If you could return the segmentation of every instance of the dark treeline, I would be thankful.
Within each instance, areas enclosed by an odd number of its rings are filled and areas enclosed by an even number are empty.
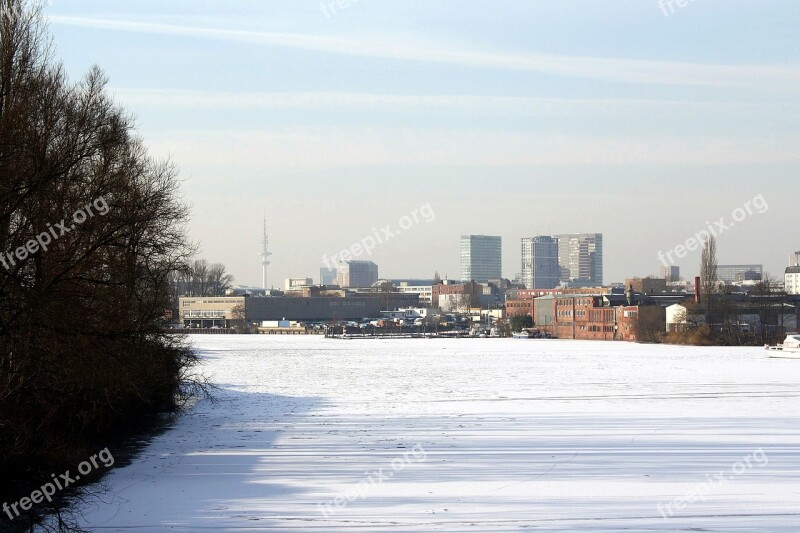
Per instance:
[[[733,288],[722,285],[716,287],[709,293],[705,294],[703,304],[686,303],[687,312],[681,317],[686,323],[686,327],[680,330],[663,336],[666,343],[717,346],[762,346],[766,344],[777,344],[785,338],[786,327],[797,314],[796,308],[789,301],[785,292],[779,289],[776,281],[767,275],[764,280],[756,283],[747,294],[733,292]],[[749,323],[744,328],[743,321],[745,316]]]
[[[791,323],[791,318],[797,318],[797,310],[777,281],[768,274],[764,274],[761,280],[753,285],[747,293],[740,292],[720,281],[718,273],[717,246],[716,237],[710,237],[703,242],[700,270],[700,303],[686,303],[686,310],[680,318],[685,326],[673,332],[659,335],[665,342],[679,344],[734,346],[750,345],[754,346],[780,342],[785,336],[786,323]]]
[[[171,306],[173,272],[188,262],[193,252],[184,235],[187,208],[177,200],[177,171],[171,164],[152,160],[132,130],[132,119],[108,97],[104,75],[96,67],[77,83],[70,82],[54,56],[39,2],[24,0],[0,0],[0,256],[0,432],[0,503],[17,501],[50,479],[50,474],[66,471],[106,447],[137,422],[158,413],[173,412],[202,385],[188,378],[195,359],[179,338],[164,335],[164,314]],[[44,510],[40,506],[22,518],[34,521]],[[0,514],[0,527],[8,526],[8,517]]]
[[[212,297],[225,296],[227,290],[230,289],[234,278],[226,272],[226,268],[223,264],[217,263],[209,265],[205,259],[197,259],[186,264],[172,275],[172,281],[176,292],[181,296],[203,296]]]

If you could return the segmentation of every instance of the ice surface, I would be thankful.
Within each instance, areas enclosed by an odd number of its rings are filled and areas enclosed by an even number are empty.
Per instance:
[[[114,471],[106,480],[111,489],[102,503],[82,508],[87,529],[106,531],[523,531],[800,531],[800,360],[767,359],[763,349],[648,346],[619,343],[494,339],[430,340],[327,340],[319,337],[197,336],[191,339],[204,358],[203,369],[221,386],[216,403],[202,402],[147,448],[131,465]]]

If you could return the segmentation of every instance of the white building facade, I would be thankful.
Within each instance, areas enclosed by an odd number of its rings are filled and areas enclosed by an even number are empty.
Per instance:
[[[785,293],[792,295],[800,295],[800,266],[794,266],[786,269],[784,279]]]
[[[397,288],[400,293],[419,294],[419,302],[427,306],[432,306],[433,294],[433,285],[413,285],[403,281]]]

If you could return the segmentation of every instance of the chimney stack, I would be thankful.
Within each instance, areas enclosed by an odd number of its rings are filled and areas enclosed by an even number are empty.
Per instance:
[[[699,305],[701,302],[701,288],[700,290],[701,283],[701,279],[698,275],[696,278],[695,276],[695,303]]]

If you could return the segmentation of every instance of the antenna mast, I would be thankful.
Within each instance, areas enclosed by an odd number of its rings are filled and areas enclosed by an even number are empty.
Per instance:
[[[272,255],[269,251],[269,240],[267,232],[266,219],[266,215],[264,215],[263,226],[262,249],[261,257],[262,271],[262,286],[265,290],[268,288],[267,283],[267,267],[271,264],[268,258]]]

